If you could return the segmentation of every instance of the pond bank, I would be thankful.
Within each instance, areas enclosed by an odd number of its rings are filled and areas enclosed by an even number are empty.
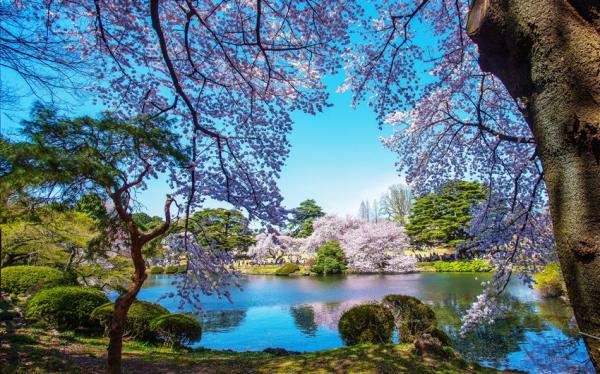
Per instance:
[[[133,342],[125,342],[123,353],[123,364],[125,372],[164,373],[170,372],[185,373],[324,373],[336,372],[353,373],[495,373],[499,371],[474,364],[470,364],[460,357],[456,357],[449,360],[416,356],[411,345],[362,345],[314,352],[297,355],[278,356],[262,352],[238,352],[218,350],[179,350]],[[107,338],[83,338],[69,334],[61,335],[39,330],[19,330],[8,337],[3,330],[2,340],[8,344],[3,343],[0,349],[0,365],[9,372],[18,371],[35,372],[104,373]]]

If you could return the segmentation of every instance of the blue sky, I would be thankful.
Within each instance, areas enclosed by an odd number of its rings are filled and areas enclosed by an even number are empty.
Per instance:
[[[351,100],[351,93],[335,93],[336,89],[343,77],[338,76],[327,79],[332,106],[314,116],[298,112],[293,114],[294,128],[290,135],[291,151],[281,176],[280,185],[285,207],[293,207],[306,198],[314,198],[327,212],[342,215],[357,213],[361,200],[379,198],[389,185],[403,181],[397,174],[394,164],[395,158],[394,154],[382,146],[379,137],[390,134],[390,129],[379,130],[372,110],[365,104],[352,109]],[[152,181],[149,189],[139,196],[147,213],[160,215],[163,209],[164,195],[170,191],[164,180]],[[10,131],[23,119],[27,117],[34,98],[22,97],[17,107],[1,108],[2,132]],[[94,115],[100,112],[102,108],[91,104],[88,100],[80,98],[70,106],[74,115],[88,114]],[[20,81],[10,72],[3,68],[2,75],[5,84],[10,87],[19,87]]]

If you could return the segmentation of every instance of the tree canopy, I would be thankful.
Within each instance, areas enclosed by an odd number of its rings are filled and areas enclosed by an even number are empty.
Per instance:
[[[316,202],[314,199],[308,199],[301,202],[298,207],[293,210],[290,225],[293,237],[304,238],[309,236],[313,231],[313,223],[315,219],[324,216],[325,214],[320,206]]]
[[[469,227],[472,216],[472,208],[486,197],[486,192],[483,186],[477,182],[453,181],[441,187],[439,191],[424,195],[416,199],[410,214],[408,223],[406,225],[406,232],[410,237],[412,242],[418,245],[447,245],[453,247],[465,242],[470,237]]]

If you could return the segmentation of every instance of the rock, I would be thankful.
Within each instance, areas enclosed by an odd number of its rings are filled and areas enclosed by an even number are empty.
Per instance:
[[[300,355],[301,353],[302,352],[291,351],[281,348],[267,348],[262,351],[266,353],[272,354],[276,356],[281,356]]]
[[[429,356],[442,357],[447,358],[448,354],[443,348],[442,342],[437,338],[433,337],[429,334],[423,334],[418,337],[415,341],[414,345],[417,354],[421,356]]]

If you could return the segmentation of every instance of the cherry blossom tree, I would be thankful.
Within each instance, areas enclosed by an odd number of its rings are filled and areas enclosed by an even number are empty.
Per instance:
[[[600,272],[598,249],[600,185],[598,127],[600,81],[595,73],[600,60],[598,31],[600,6],[597,1],[521,1],[389,0],[375,3],[376,16],[363,22],[364,45],[347,54],[347,80],[340,89],[354,91],[356,101],[369,100],[381,123],[393,124],[397,132],[384,143],[399,154],[399,170],[404,172],[417,193],[431,191],[447,180],[468,177],[485,182],[490,192],[486,205],[477,211],[485,225],[474,225],[484,231],[480,243],[494,257],[498,255],[503,259],[494,283],[497,292],[503,290],[512,274],[518,271],[527,282],[537,261],[545,262],[549,259],[535,254],[538,248],[548,248],[548,235],[535,236],[548,226],[547,214],[541,213],[550,205],[559,258],[579,326],[588,335],[600,335],[598,300]],[[586,343],[597,368],[600,361],[597,341],[586,336]],[[489,233],[489,227],[499,230],[502,240],[500,246]],[[497,214],[498,207],[505,214]]]
[[[349,231],[340,238],[340,244],[346,254],[349,268],[357,272],[403,272],[416,271],[416,258],[404,255],[404,250],[409,246],[409,240],[402,227],[396,223],[388,221],[378,221],[380,222],[364,223],[357,228]]]
[[[1,3],[24,24],[43,31],[53,50],[67,52],[72,59],[85,65],[87,70],[81,72],[89,83],[87,89],[97,102],[111,109],[115,115],[125,117],[142,114],[152,118],[167,115],[174,119],[171,130],[185,134],[185,145],[189,154],[188,179],[170,179],[178,195],[184,196],[185,232],[189,232],[187,220],[194,208],[200,207],[206,198],[230,202],[235,208],[246,210],[250,219],[256,218],[278,224],[284,216],[280,204],[282,199],[275,183],[289,149],[287,137],[291,127],[290,113],[297,110],[313,114],[327,105],[327,93],[320,78],[339,68],[342,62],[338,57],[349,42],[348,22],[349,16],[362,13],[355,2],[273,1],[151,0],[147,2],[106,0],[65,1],[45,0],[15,1]],[[110,350],[109,372],[121,372],[120,352]],[[18,22],[4,23],[7,32],[19,36]],[[4,64],[12,45],[8,42],[0,45]],[[183,246],[193,252],[196,245],[184,234]],[[29,39],[17,39],[22,45],[32,47]],[[198,287],[183,293],[189,295],[204,288]],[[199,274],[193,268],[188,275]]]
[[[292,255],[299,256],[302,254],[301,249],[305,240],[302,238],[295,238],[289,235],[273,232],[275,233],[260,233],[255,238],[256,243],[248,249],[248,255],[253,258],[259,263],[264,263],[269,260],[271,260],[275,263],[280,263],[283,257]]]

